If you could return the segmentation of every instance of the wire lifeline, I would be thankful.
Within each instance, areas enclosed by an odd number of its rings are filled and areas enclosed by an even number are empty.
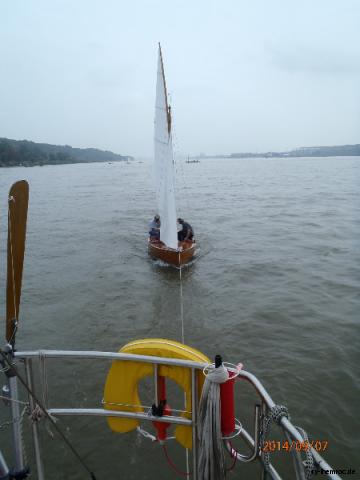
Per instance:
[[[40,381],[42,392],[42,400],[43,404],[47,409],[48,407],[48,386],[46,368],[46,358],[44,354],[40,349],[39,352],[39,373]]]
[[[5,362],[10,368],[19,380],[28,393],[34,400],[40,408],[46,417],[51,423],[54,427],[64,442],[72,452],[77,459],[90,476],[92,480],[97,480],[94,474],[86,464],[80,455],[75,448],[70,442],[62,431],[58,426],[34,393],[29,387],[26,382],[19,373],[17,367],[9,361],[5,352],[0,348],[0,354]]]
[[[106,402],[103,398],[101,404],[105,405],[118,406],[122,406],[136,408],[140,407],[144,409],[145,410],[151,410],[152,406],[148,405],[138,404],[120,403],[116,402]],[[191,411],[189,411],[182,409],[177,409],[171,408],[172,412],[182,413],[187,414],[191,414]]]
[[[39,374],[41,389],[42,402],[46,410],[47,410],[49,406],[48,397],[48,387],[46,367],[46,357],[40,349],[39,354]],[[44,416],[41,410],[37,404],[34,412],[32,412],[34,420],[39,419]],[[46,423],[45,426],[47,432],[51,438],[54,438],[54,435],[48,423]],[[55,423],[57,420],[56,418],[49,414]]]
[[[2,395],[0,395],[0,399],[5,400],[3,401],[17,403],[20,405],[23,405],[28,407],[29,405],[29,403],[24,401],[16,400],[10,397]]]

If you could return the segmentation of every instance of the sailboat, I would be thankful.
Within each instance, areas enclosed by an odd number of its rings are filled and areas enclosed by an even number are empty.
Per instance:
[[[156,190],[158,206],[158,211],[161,220],[160,235],[160,239],[149,238],[148,245],[149,254],[154,258],[159,259],[178,268],[187,263],[191,260],[195,252],[195,240],[178,241],[178,235],[175,193],[175,174],[172,139],[172,125],[171,108],[168,102],[167,89],[166,85],[162,53],[160,44],[159,43],[157,74],[155,113],[154,144],[155,173],[156,181]]]

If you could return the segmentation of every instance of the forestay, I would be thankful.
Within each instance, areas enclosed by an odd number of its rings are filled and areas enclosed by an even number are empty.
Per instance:
[[[161,218],[160,239],[168,247],[174,249],[178,248],[175,197],[175,185],[174,164],[172,144],[171,119],[171,112],[167,100],[167,94],[161,50],[160,44],[159,46],[157,80],[156,92],[155,115],[154,145],[156,187],[158,206],[158,210]]]

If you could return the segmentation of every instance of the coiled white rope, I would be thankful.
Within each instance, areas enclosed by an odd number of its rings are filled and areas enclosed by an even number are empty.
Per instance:
[[[220,365],[217,369],[213,366],[207,366],[207,373],[201,396],[199,407],[198,420],[199,455],[198,468],[198,480],[223,480],[226,476],[226,469],[221,428],[220,388],[220,384],[225,383],[229,378],[229,374],[224,365]]]

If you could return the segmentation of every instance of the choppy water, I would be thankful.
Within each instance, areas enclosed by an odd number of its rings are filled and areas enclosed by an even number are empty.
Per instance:
[[[184,318],[185,342],[211,356],[219,352],[231,362],[242,361],[247,369],[259,377],[276,402],[287,405],[295,424],[303,426],[314,439],[326,440],[330,443],[324,456],[334,468],[359,468],[359,359],[360,215],[359,194],[360,158],[309,158],[298,159],[212,160],[182,165],[178,173],[180,189],[179,211],[194,227],[201,250],[196,262],[183,272]],[[0,169],[1,271],[5,270],[7,192],[12,182],[24,178],[30,182],[30,201],[20,329],[17,339],[17,349],[93,349],[115,351],[131,339],[158,336],[181,340],[179,272],[157,266],[146,256],[146,226],[155,209],[150,163],[134,163],[68,165],[45,167]],[[59,422],[99,478],[156,479],[177,478],[167,465],[159,448],[134,434],[120,436],[109,432],[104,419],[68,418]],[[51,406],[99,406],[108,364],[94,365],[87,361],[58,363],[49,365],[50,385],[57,388],[51,398]],[[42,441],[46,454],[45,469],[50,479],[73,479],[88,478],[72,456],[56,437],[52,441],[44,431]],[[240,385],[237,395],[239,418],[251,414],[250,400],[254,398],[249,387]],[[180,468],[184,468],[183,451],[174,445],[169,448]],[[238,468],[246,478],[258,478],[257,467]],[[285,453],[286,463],[280,470],[290,479],[289,454]],[[8,436],[2,432],[2,447],[8,454]],[[3,273],[0,280],[2,304],[5,286]]]

